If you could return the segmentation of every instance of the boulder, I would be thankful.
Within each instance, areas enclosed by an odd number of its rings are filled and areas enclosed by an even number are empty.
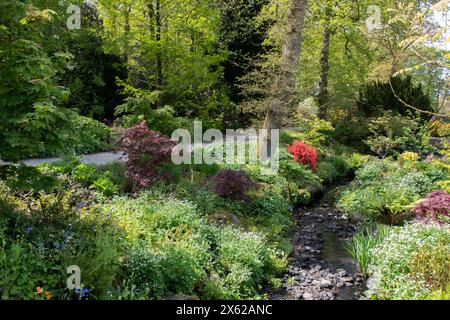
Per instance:
[[[229,212],[225,211],[218,211],[208,216],[208,221],[224,224],[240,226],[242,224],[241,223],[237,216]]]

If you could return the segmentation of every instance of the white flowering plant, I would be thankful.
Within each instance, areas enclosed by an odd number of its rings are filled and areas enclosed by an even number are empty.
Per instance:
[[[426,246],[432,247],[444,243],[448,247],[447,256],[450,257],[450,230],[448,227],[435,225],[426,225],[418,223],[412,223],[401,227],[394,227],[382,243],[371,250],[372,264],[369,268],[373,276],[368,294],[373,298],[394,300],[399,299],[410,299],[414,300],[426,298],[433,290],[428,284],[425,279],[412,275],[409,270],[408,263],[413,255]],[[444,270],[447,266],[438,266]]]

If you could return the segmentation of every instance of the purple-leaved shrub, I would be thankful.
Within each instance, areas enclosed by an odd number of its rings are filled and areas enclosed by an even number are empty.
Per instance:
[[[222,197],[237,200],[245,200],[245,192],[249,191],[253,189],[257,188],[257,184],[253,181],[251,179],[246,173],[238,171],[233,170],[223,169],[218,172],[212,179],[215,193]]]
[[[126,178],[130,179],[132,183],[133,189],[135,191],[148,187],[154,182],[158,180],[166,180],[171,178],[171,173],[162,171],[162,166],[170,162],[172,150],[175,145],[174,141],[158,132],[149,130],[145,121],[133,127],[125,130],[119,140],[122,150],[128,153],[128,159],[126,163],[126,170],[125,174]]]
[[[413,213],[419,220],[430,221],[441,223],[450,221],[450,193],[443,191],[437,191],[429,194],[426,199],[422,201],[414,208]]]

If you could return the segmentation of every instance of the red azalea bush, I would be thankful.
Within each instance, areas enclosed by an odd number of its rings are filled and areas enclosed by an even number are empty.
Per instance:
[[[244,193],[257,187],[257,184],[251,180],[251,179],[246,173],[232,170],[226,170],[221,170],[212,178],[214,190],[219,196],[226,198],[230,198],[236,200],[241,200],[245,198]]]
[[[128,152],[128,160],[126,164],[127,169],[124,175],[133,182],[133,190],[136,191],[149,186],[155,181],[169,179],[172,174],[161,171],[161,167],[171,161],[171,154],[175,143],[167,137],[158,132],[149,130],[145,121],[133,127],[123,131],[122,135],[118,141],[123,151]]]
[[[290,145],[288,145],[287,149],[290,154],[292,154],[297,162],[305,165],[309,165],[311,170],[315,171],[317,165],[318,159],[318,154],[317,150],[301,141],[296,140]]]
[[[412,213],[420,219],[428,221],[433,221],[441,223],[443,222],[443,218],[447,220],[447,222],[450,221],[450,193],[443,191],[435,191],[437,192],[430,193],[425,200],[421,201],[415,208]]]

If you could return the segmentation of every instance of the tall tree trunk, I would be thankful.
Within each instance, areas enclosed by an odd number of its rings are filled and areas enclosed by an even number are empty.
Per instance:
[[[291,7],[287,14],[286,34],[282,50],[282,55],[281,76],[280,80],[281,84],[288,86],[288,88],[294,90],[296,86],[296,76],[298,71],[302,42],[302,34],[304,25],[305,15],[308,3],[308,0],[293,0]]]
[[[290,118],[291,112],[295,107],[297,99],[296,85],[302,44],[302,36],[308,0],[292,0],[291,6],[287,14],[286,33],[282,49],[280,73],[276,81],[274,90],[275,94],[275,103],[272,104],[267,115],[269,119],[268,123],[276,125],[280,127]]]
[[[156,0],[155,14],[156,30],[157,53],[156,56],[156,74],[157,88],[160,92],[158,103],[158,107],[164,107],[163,84],[164,84],[163,77],[163,67],[161,51],[161,43],[160,45],[161,39],[162,26],[161,11],[161,7],[160,0]]]
[[[267,112],[264,127],[268,132],[267,136],[263,137],[261,142],[267,146],[270,144],[270,130],[275,127],[280,128],[285,122],[288,117],[288,112],[295,107],[296,97],[296,87],[297,73],[299,69],[299,65],[302,42],[302,36],[306,11],[308,4],[308,0],[292,0],[291,6],[287,14],[286,33],[282,51],[281,67],[280,72],[274,84],[273,92],[274,96]]]
[[[329,71],[329,57],[330,45],[331,33],[329,24],[327,22],[324,27],[323,34],[321,54],[320,61],[320,76],[319,87],[318,102],[319,110],[318,115],[320,119],[326,119],[327,115],[328,108],[329,102],[328,81]]]

